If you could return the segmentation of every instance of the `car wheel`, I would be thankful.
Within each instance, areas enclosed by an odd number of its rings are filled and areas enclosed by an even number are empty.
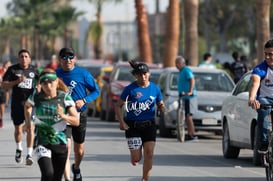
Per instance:
[[[88,107],[88,114],[87,112],[88,117],[92,117],[93,115],[93,109],[89,109]]]
[[[109,122],[114,122],[115,120],[115,113],[116,112],[110,110],[106,111],[105,120]]]
[[[215,135],[220,136],[222,136],[222,131],[215,131],[215,133],[214,131]]]
[[[222,146],[222,148],[223,154],[225,158],[236,158],[238,157],[240,152],[240,148],[233,146],[230,144],[230,138],[228,124],[226,123],[224,123],[223,128]]]
[[[261,158],[261,154],[259,153],[258,152],[258,133],[257,135],[258,129],[258,125],[255,125],[254,137],[253,144],[254,142],[253,147],[253,161],[254,165],[259,166],[263,163],[260,162],[262,162]]]
[[[159,135],[162,137],[169,137],[171,136],[170,129],[167,129],[165,125],[164,117],[164,113],[160,113],[159,122]]]
[[[106,112],[105,110],[101,110],[100,114],[100,118],[102,121],[105,120],[105,116]]]

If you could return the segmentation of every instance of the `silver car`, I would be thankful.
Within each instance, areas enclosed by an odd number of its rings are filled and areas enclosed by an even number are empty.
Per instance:
[[[251,72],[249,72],[244,75],[236,85],[231,95],[226,98],[223,102],[222,111],[221,115],[223,123],[223,129],[222,146],[223,156],[226,158],[237,158],[239,155],[241,149],[253,149],[253,161],[255,165],[260,165],[261,163],[260,155],[257,150],[257,112],[248,106],[248,101],[249,91],[251,86],[251,82],[250,78],[251,76]]]
[[[198,109],[194,115],[193,114],[193,119],[196,131],[201,130],[212,131],[218,134],[222,133],[221,111],[223,99],[232,93],[231,92],[235,85],[233,81],[230,77],[224,70],[218,69],[211,69],[195,67],[190,67],[192,70],[195,76],[196,85],[197,89],[197,95]],[[163,137],[167,137],[171,136],[176,129],[176,125],[178,102],[178,70],[174,67],[164,69],[159,79],[158,84],[162,92],[163,100],[165,104],[166,110],[164,114],[157,115],[156,120],[157,125],[159,129],[159,134]]]

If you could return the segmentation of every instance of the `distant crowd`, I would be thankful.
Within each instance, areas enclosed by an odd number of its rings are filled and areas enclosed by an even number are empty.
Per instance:
[[[236,83],[238,82],[243,75],[247,72],[252,69],[252,65],[250,65],[245,55],[239,55],[239,53],[237,52],[233,52],[232,55],[233,60],[235,60],[232,63],[226,62],[222,64],[217,59],[214,64],[214,62],[212,62],[212,56],[210,53],[206,53],[203,55],[203,59],[198,66],[198,67],[211,68],[215,68],[224,69],[230,76],[234,81]]]

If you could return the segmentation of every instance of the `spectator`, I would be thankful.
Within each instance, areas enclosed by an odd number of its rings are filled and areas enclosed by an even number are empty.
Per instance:
[[[45,68],[49,68],[55,70],[59,67],[58,60],[56,55],[52,55],[50,63],[48,63],[45,67]]]
[[[210,53],[205,53],[203,57],[203,61],[198,65],[198,67],[207,68],[216,68],[215,64],[210,61],[212,61],[212,57]]]
[[[248,56],[242,55],[240,56],[240,60],[244,65],[246,72],[247,72],[251,69],[251,65],[249,65],[247,57]]]
[[[197,100],[196,98],[197,94],[194,75],[191,69],[185,64],[185,60],[182,56],[178,56],[175,61],[177,69],[179,70],[178,81],[179,79],[178,86],[178,93],[180,97],[183,93],[183,99],[185,111],[185,118],[187,125],[188,134],[186,138],[185,139],[189,141],[194,140],[198,140],[198,138],[195,134],[195,129],[193,121],[192,116],[194,112],[197,108]]]
[[[223,65],[223,69],[228,73],[230,77],[234,80],[233,74],[232,74],[231,70],[231,66],[229,62],[225,62]]]
[[[219,60],[220,59],[216,59],[215,64],[216,68],[221,69],[223,69],[223,67]]]
[[[233,75],[234,79],[234,82],[237,83],[244,74],[245,72],[246,74],[246,69],[244,65],[240,60],[239,54],[238,52],[234,52],[233,51],[232,56],[234,60],[234,61],[231,65],[231,71]]]

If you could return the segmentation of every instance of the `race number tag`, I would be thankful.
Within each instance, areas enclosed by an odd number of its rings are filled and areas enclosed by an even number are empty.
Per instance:
[[[48,149],[43,146],[39,145],[36,149],[36,153],[37,159],[38,160],[43,157],[46,157],[51,158],[51,150]]]
[[[140,137],[135,137],[131,138],[128,138],[127,140],[128,146],[130,150],[136,150],[140,149],[142,145],[142,141]]]
[[[28,78],[26,78],[23,82],[19,83],[18,86],[19,88],[30,89],[32,88],[32,79]]]

